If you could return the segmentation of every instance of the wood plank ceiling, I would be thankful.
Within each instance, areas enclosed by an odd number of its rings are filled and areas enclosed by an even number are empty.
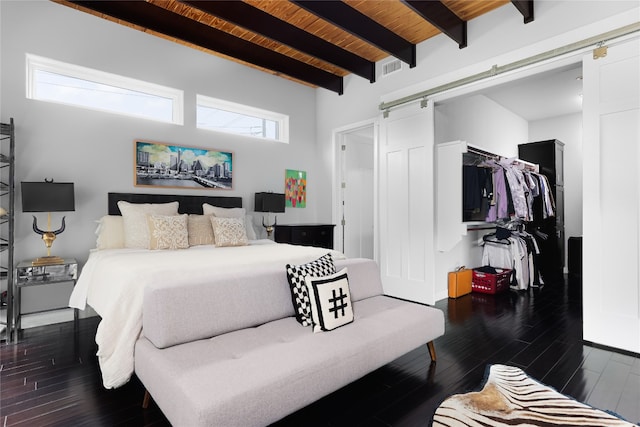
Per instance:
[[[313,87],[319,87],[342,94],[344,77],[352,73],[375,83],[375,63],[391,56],[413,67],[417,66],[416,44],[444,32],[452,41],[452,49],[467,47],[467,21],[506,4],[509,0],[249,0],[214,1],[194,0],[99,1],[91,0],[52,0],[58,3],[179,43],[216,55]],[[510,0],[527,23],[533,20],[533,0]]]

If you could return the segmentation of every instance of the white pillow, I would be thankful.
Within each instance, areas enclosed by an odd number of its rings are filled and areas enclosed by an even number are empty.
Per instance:
[[[216,247],[237,246],[244,246],[248,244],[248,240],[244,223],[244,218],[222,218],[211,216],[211,221],[214,233]]]
[[[158,204],[150,204],[146,203],[140,204],[131,203],[124,201],[119,201],[117,204],[123,217],[124,225],[124,242],[126,248],[149,248],[149,230],[147,222],[147,215],[153,214],[160,215],[178,215],[178,201],[168,203]]]
[[[310,300],[313,329],[314,333],[325,331],[329,331],[353,322],[354,318],[353,309],[350,294],[347,272],[347,268],[345,268],[334,274],[323,277],[316,277],[306,276],[305,280]]]
[[[187,222],[188,216],[186,213],[181,215],[172,215],[168,216],[162,215],[148,215],[147,217],[149,232],[149,249],[184,249],[189,247]]]
[[[244,208],[225,208],[213,206],[209,204],[205,203],[202,205],[204,215],[213,215],[217,217],[226,218],[239,218],[243,219],[246,212]]]
[[[257,235],[255,229],[254,230],[253,217],[250,215],[246,215],[245,218],[245,226],[247,237],[250,240],[257,240]]]
[[[189,246],[208,245],[214,245],[215,243],[214,235],[210,215],[204,215],[190,214],[188,218],[188,236]]]
[[[96,242],[96,247],[98,250],[109,249],[119,249],[124,248],[124,228],[123,217],[118,215],[106,215],[96,222],[98,222],[98,226],[96,230],[97,239]]]

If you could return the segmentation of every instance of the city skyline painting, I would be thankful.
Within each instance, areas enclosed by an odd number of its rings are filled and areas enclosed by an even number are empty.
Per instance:
[[[134,186],[165,187],[191,189],[233,189],[233,153],[150,141],[136,140],[134,144]]]

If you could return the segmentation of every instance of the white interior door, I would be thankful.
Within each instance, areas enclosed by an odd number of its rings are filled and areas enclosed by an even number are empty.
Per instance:
[[[399,108],[394,108],[386,118],[380,118],[379,158],[379,197],[378,201],[379,221],[380,268],[385,294],[397,297],[429,304],[434,304],[434,226],[433,124],[434,120],[433,103],[430,102],[428,107],[422,108],[415,102]]]
[[[583,58],[584,76],[583,108],[584,146],[583,222],[584,226],[583,251],[583,335],[585,340],[638,353],[640,349],[640,147],[640,42],[636,40],[609,47],[606,58],[594,59],[591,54]]]
[[[350,258],[365,258],[374,259],[374,128],[372,124],[364,129],[344,134],[341,149],[342,180],[341,184],[342,194],[341,202],[342,210],[342,216],[341,221],[343,241],[343,253]]]

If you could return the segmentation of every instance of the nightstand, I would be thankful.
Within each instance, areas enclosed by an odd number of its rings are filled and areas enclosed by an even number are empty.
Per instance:
[[[304,224],[282,225],[277,224],[275,227],[274,241],[278,243],[287,243],[297,245],[312,246],[321,247],[329,249],[333,249],[333,230],[336,225],[330,224]]]
[[[54,294],[74,286],[76,282],[78,270],[78,265],[76,259],[71,258],[64,259],[62,264],[34,266],[31,261],[24,261],[17,264],[15,272],[15,287],[16,291],[15,312],[15,327],[18,332],[21,328],[21,316],[27,314],[31,314],[63,309],[68,308],[68,305],[59,305],[52,307],[42,304],[38,304],[28,312],[23,312],[22,303],[22,292],[28,292],[31,294]],[[74,323],[78,321],[78,310],[74,308]]]

